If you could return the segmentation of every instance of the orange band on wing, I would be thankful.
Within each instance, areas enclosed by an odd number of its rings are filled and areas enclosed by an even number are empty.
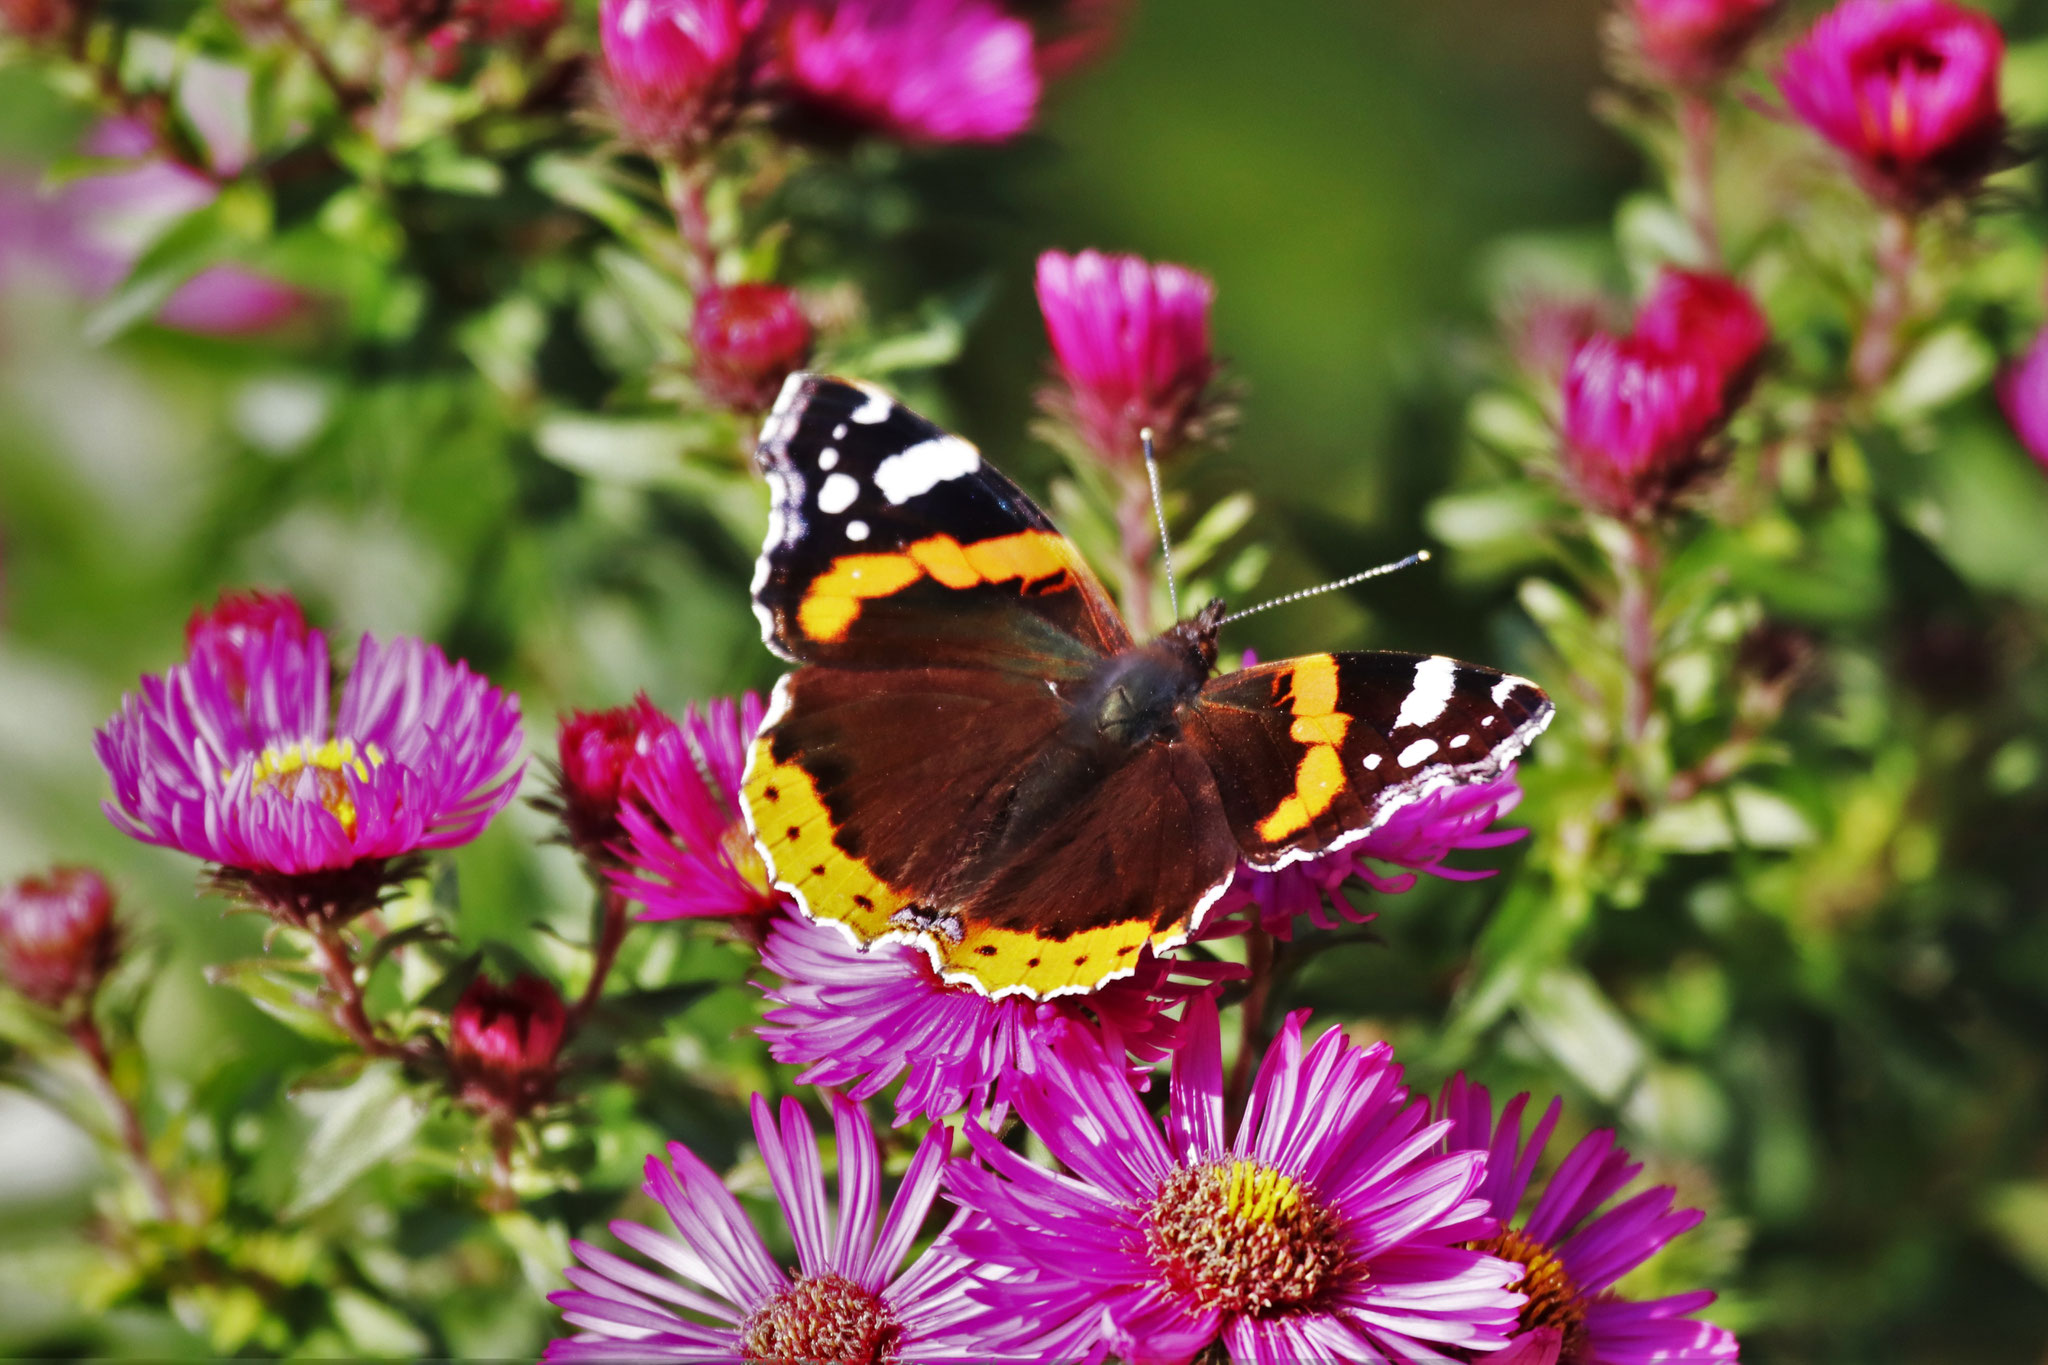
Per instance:
[[[860,614],[864,601],[894,595],[926,576],[952,590],[1017,580],[1024,586],[1071,572],[1073,565],[1066,542],[1055,533],[1032,530],[965,544],[943,534],[910,543],[901,553],[843,555],[811,583],[798,609],[798,624],[806,638],[826,642],[841,642]]]
[[[1338,668],[1333,655],[1308,655],[1296,661],[1290,673],[1275,676],[1276,693],[1283,683],[1290,687],[1291,738],[1307,747],[1296,767],[1296,792],[1282,799],[1257,828],[1261,838],[1271,842],[1283,841],[1307,827],[1333,803],[1346,786],[1339,749],[1351,719],[1338,711]]]

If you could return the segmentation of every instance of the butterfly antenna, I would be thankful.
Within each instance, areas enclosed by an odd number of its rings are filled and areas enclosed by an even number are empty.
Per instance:
[[[1174,572],[1159,474],[1155,456],[1153,430],[1148,426],[1140,431],[1145,463],[1162,546],[1162,559],[1174,619],[1179,620],[1177,584]]]
[[[1400,559],[1327,584],[1295,592],[1226,616],[1220,624],[1227,624],[1262,611],[1317,595],[1345,588],[1363,581],[1392,573],[1429,561],[1432,554],[1425,548]]]

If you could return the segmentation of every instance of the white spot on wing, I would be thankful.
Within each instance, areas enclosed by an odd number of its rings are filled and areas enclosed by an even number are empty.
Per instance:
[[[853,422],[866,425],[879,424],[888,418],[894,407],[893,400],[880,390],[863,384],[860,389],[866,396],[866,401],[849,415]]]
[[[843,512],[854,503],[859,493],[859,485],[851,476],[841,473],[834,473],[828,477],[819,492],[817,505],[822,512],[835,515]]]
[[[1462,747],[1468,744],[1471,738],[1470,734],[1460,734],[1449,741],[1449,747],[1454,749]]]
[[[1382,755],[1375,753],[1368,754],[1364,760],[1364,766],[1369,770],[1374,770],[1378,768],[1382,761]]]
[[[833,439],[837,440],[844,439],[848,430],[846,423],[840,423],[835,425],[833,432]]]
[[[1428,725],[1444,713],[1453,695],[1457,662],[1444,656],[1433,656],[1425,659],[1416,666],[1413,684],[1399,711],[1393,728]]]
[[[1491,699],[1496,706],[1506,706],[1509,696],[1518,688],[1535,686],[1522,677],[1510,674],[1502,676],[1496,683],[1491,692]]]
[[[871,532],[867,522],[857,519],[848,523],[846,527],[846,534],[849,539],[855,541],[864,541]]]
[[[945,435],[922,442],[882,461],[875,472],[874,481],[890,503],[899,505],[945,481],[973,473],[981,466],[980,454],[972,444],[956,436]]]
[[[821,452],[818,459],[818,467],[822,470],[830,471],[835,468],[839,458],[839,452],[834,447],[826,447]]]
[[[1436,753],[1440,747],[1436,741],[1429,739],[1418,739],[1402,751],[1397,757],[1397,761],[1404,767],[1412,767]]]

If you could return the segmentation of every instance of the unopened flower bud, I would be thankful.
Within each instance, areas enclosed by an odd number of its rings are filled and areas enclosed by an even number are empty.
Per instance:
[[[607,87],[613,112],[627,136],[655,155],[671,154],[712,139],[726,128],[741,98],[759,5],[733,0],[604,0],[599,23]]]
[[[29,42],[51,39],[66,31],[73,23],[76,11],[70,0],[0,0],[0,27]]]
[[[1628,0],[1627,11],[1643,59],[1660,79],[1672,85],[1699,88],[1717,83],[1736,67],[1753,39],[1779,8],[1781,0]]]
[[[301,606],[290,594],[254,590],[224,593],[212,607],[196,608],[186,623],[187,654],[196,662],[217,671],[238,703],[246,693],[249,671],[249,653],[257,643],[278,636],[294,645],[304,644],[312,630]]]
[[[111,892],[100,874],[87,868],[58,867],[44,875],[25,877],[0,893],[0,977],[27,998],[56,1011],[72,1008],[88,1001],[114,960],[118,949]]]
[[[811,353],[814,331],[792,292],[782,286],[760,282],[707,289],[697,302],[691,330],[696,379],[709,398],[720,405],[744,412],[764,412],[772,403],[789,374],[802,368]]]
[[[1703,363],[1722,376],[1723,393],[1732,407],[1754,380],[1770,338],[1769,323],[1745,287],[1727,276],[1666,268],[1636,318],[1635,336],[1671,354]]]
[[[448,1060],[461,1100],[475,1111],[499,1117],[520,1117],[551,1098],[556,1078],[558,1053],[567,1027],[567,1009],[555,987],[540,977],[524,974],[505,986],[480,975],[469,984],[451,1014]]]
[[[562,821],[570,842],[588,858],[609,858],[608,847],[622,836],[619,806],[628,769],[635,758],[646,753],[657,736],[675,726],[643,693],[630,705],[599,712],[576,712],[562,722],[558,734],[559,783],[552,808]]]
[[[1667,353],[1663,348],[1637,338],[1620,339],[1601,334],[1584,342],[1574,356],[1564,381],[1564,465],[1576,492],[1590,505],[1613,516],[1632,519],[1660,513],[1713,465],[1708,443],[1724,417],[1721,374],[1705,363]]]

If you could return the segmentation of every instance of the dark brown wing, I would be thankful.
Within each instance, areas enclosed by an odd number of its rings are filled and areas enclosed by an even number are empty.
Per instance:
[[[1307,655],[1219,677],[1208,683],[1187,713],[1182,734],[1210,765],[1238,845],[1252,866],[1269,869],[1347,845],[1373,831],[1398,809],[1451,786],[1487,781],[1499,776],[1548,723],[1554,709],[1546,696],[1528,680],[1439,656],[1371,652]]]
[[[947,666],[1008,670],[1047,679],[1081,677],[1096,660],[1131,644],[1121,618],[1077,550],[1012,482],[980,458],[978,451],[872,387],[801,373],[791,378],[765,424],[756,459],[771,487],[771,517],[752,592],[768,647],[793,662],[860,668]]]

